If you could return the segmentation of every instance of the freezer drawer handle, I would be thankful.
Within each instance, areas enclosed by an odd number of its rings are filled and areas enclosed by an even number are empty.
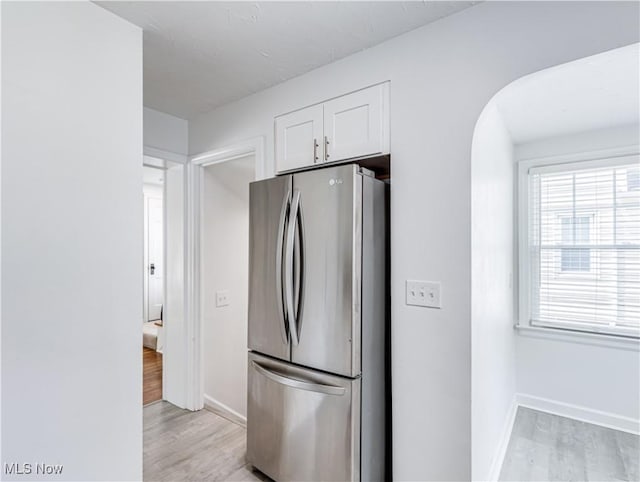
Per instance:
[[[341,396],[345,394],[345,388],[337,386],[306,382],[281,375],[273,371],[267,369],[256,362],[252,361],[253,367],[261,374],[277,383],[299,389],[331,395],[336,395]]]

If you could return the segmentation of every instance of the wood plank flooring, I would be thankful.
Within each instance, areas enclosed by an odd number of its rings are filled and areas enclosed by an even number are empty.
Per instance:
[[[246,430],[240,426],[206,410],[195,412],[180,409],[167,402],[159,401],[143,408],[144,443],[143,475],[144,481],[266,481],[271,480],[259,472],[253,472],[245,463],[246,441]]]
[[[542,412],[519,407],[500,477],[502,481],[639,481],[640,436],[630,434]],[[166,402],[160,401],[144,406],[144,481],[269,481],[266,476],[257,471],[253,471],[245,464],[246,440],[246,429],[206,410],[195,412],[180,409]]]
[[[143,405],[162,399],[162,355],[154,350],[143,346]]]
[[[639,459],[640,451],[639,436],[523,407],[519,407],[500,476],[500,481],[640,481]]]

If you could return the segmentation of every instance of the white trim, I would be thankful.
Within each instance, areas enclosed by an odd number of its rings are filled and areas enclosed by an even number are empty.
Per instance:
[[[203,169],[214,164],[231,161],[250,155],[255,155],[255,165],[256,179],[263,178],[265,171],[265,138],[261,136],[232,145],[191,156],[187,165],[187,224],[185,244],[187,250],[185,276],[186,294],[186,313],[185,324],[188,344],[187,353],[187,386],[186,409],[199,410],[205,406],[203,361],[202,321],[203,286],[201,265],[202,229],[203,221],[202,217]]]
[[[518,237],[517,241],[518,259],[516,270],[518,274],[518,292],[515,301],[517,305],[517,309],[519,324],[528,324],[530,317],[530,273],[529,250],[529,208],[528,204],[529,192],[529,178],[528,171],[535,161],[523,161],[518,163],[517,196],[518,205],[517,208],[517,229]]]
[[[635,155],[640,154],[640,145],[636,144],[632,144],[626,146],[573,153],[554,156],[549,156],[534,158],[527,158],[518,160],[519,164],[525,163],[531,166],[536,165],[548,165],[568,163],[601,159],[612,157],[618,157]]]
[[[494,453],[494,456],[489,471],[488,476],[486,480],[491,481],[498,481],[507,451],[517,412],[518,405],[517,400],[517,395],[514,395],[508,411],[505,417],[500,437]]]
[[[205,394],[204,397],[204,408],[234,423],[246,428],[246,417],[237,412],[226,405],[220,402]]]
[[[262,179],[265,175],[265,142],[264,135],[241,142],[209,151],[189,157],[190,163],[203,167],[222,162],[230,161],[250,155],[255,155],[255,165],[256,179]]]
[[[164,266],[163,275],[163,321],[165,317],[168,295],[168,287],[167,264],[168,260],[167,249],[168,227],[167,226],[168,213],[167,192],[167,180],[166,169],[163,172],[163,179],[164,181],[162,186],[163,206],[163,268]],[[162,396],[161,400],[166,400],[166,388],[169,382],[167,382],[165,363],[167,358],[165,355],[166,349],[166,331],[163,332],[163,345],[162,350],[163,354],[162,361]],[[183,196],[183,203],[184,201],[184,194]]]
[[[600,324],[585,322],[570,322],[557,320],[542,320],[530,319],[530,327],[564,330],[574,332],[582,332],[593,335],[600,335],[633,339],[637,341],[640,339],[640,328],[629,326],[609,326],[604,324]]]
[[[186,253],[185,259],[185,338],[187,343],[186,352],[186,408],[193,410],[199,410],[203,408],[202,346],[200,312],[200,294],[198,290],[200,286],[200,244],[199,233],[200,229],[199,208],[200,197],[199,180],[199,166],[189,163],[186,166],[187,197],[186,202],[187,213],[186,217],[185,242]]]
[[[526,336],[553,340],[563,342],[568,342],[613,348],[632,351],[640,351],[640,340],[637,338],[613,335],[606,333],[600,333],[534,326],[527,324],[516,324],[515,326],[520,336]]]
[[[562,402],[526,394],[518,393],[516,396],[518,406],[529,408],[605,427],[634,434],[640,434],[640,420],[631,418],[608,412],[601,411],[582,406]]]
[[[164,160],[181,164],[186,164],[188,160],[188,156],[186,155],[160,149],[151,146],[143,145],[143,155]]]
[[[587,162],[589,166],[598,161],[605,162],[612,157],[626,164],[632,157],[637,157],[640,153],[640,145],[635,144],[614,148],[597,150],[554,156],[527,159],[518,161],[517,196],[517,245],[518,253],[516,270],[518,274],[518,292],[516,298],[518,318],[516,326],[521,329],[530,327],[531,299],[529,244],[529,174],[532,169],[557,169],[557,165],[570,165],[580,162]],[[588,332],[594,336],[599,337],[609,336],[605,334],[599,334]]]
[[[529,174],[547,173],[562,172],[567,170],[576,171],[593,169],[638,163],[639,159],[638,154],[634,155],[616,156],[607,156],[602,158],[580,161],[545,164],[536,164],[529,168]]]

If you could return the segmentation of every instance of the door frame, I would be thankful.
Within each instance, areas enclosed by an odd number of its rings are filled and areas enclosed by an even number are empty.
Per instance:
[[[169,372],[166,368],[169,361],[181,368],[186,366],[186,359],[174,360],[173,361],[170,346],[186,345],[186,339],[169,339],[168,330],[163,328],[165,336],[163,351],[162,390],[162,399],[170,402],[183,408],[187,408],[184,403],[187,398],[188,389],[182,377],[175,377],[167,376]],[[187,190],[187,177],[186,170],[189,156],[144,145],[143,150],[143,165],[160,169],[166,171],[170,165],[183,165],[183,218],[185,222],[183,234],[186,240],[187,202],[188,197]],[[166,303],[167,297],[167,252],[166,248],[167,230],[167,210],[166,181],[163,185],[163,235],[164,239],[163,256],[164,269],[163,278],[163,297]],[[187,251],[185,246],[183,256],[186,262]],[[186,291],[183,285],[183,294],[186,298]],[[180,369],[175,371],[182,372],[185,370]],[[168,398],[167,394],[174,394]]]
[[[190,156],[186,166],[187,196],[185,280],[185,338],[187,343],[185,372],[186,376],[186,409],[199,410],[204,407],[204,379],[202,333],[203,321],[202,316],[203,290],[202,269],[201,271],[203,224],[203,169],[209,166],[253,155],[255,160],[255,180],[266,178],[265,159],[265,136],[259,136],[237,143]]]

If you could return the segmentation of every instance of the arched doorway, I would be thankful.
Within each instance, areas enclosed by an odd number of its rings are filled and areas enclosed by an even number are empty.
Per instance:
[[[635,251],[640,214],[634,180],[637,175],[640,138],[638,89],[640,49],[638,43],[528,75],[511,83],[495,95],[483,110],[475,129],[472,151],[472,467],[473,480],[495,480],[501,477],[520,480],[549,479],[548,470],[564,469],[567,465],[545,466],[540,460],[558,460],[553,443],[557,434],[549,426],[542,444],[541,425],[587,421],[594,427],[609,427],[624,433],[638,431],[640,362],[637,333],[638,285]],[[576,443],[576,458],[583,469],[610,472],[610,466],[592,466]],[[519,456],[530,458],[527,466],[517,467]],[[618,446],[600,447],[617,454]],[[525,423],[531,424],[525,437],[521,429]],[[549,414],[564,419],[545,418]],[[615,252],[615,263],[608,252]],[[547,189],[544,195],[535,189]]]

